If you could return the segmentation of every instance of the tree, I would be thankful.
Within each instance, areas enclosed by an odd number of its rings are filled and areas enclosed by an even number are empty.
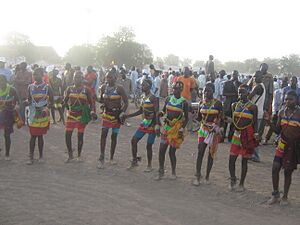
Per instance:
[[[267,63],[269,67],[268,71],[274,75],[279,74],[281,72],[280,69],[280,59],[276,58],[265,58],[262,62],[266,63],[266,65]]]
[[[61,58],[60,57],[57,53],[53,47],[45,46],[35,46],[36,56],[38,60],[43,60],[48,63],[53,64],[55,64],[61,62]]]
[[[69,50],[64,58],[64,61],[69,62],[69,63],[82,66],[95,65],[96,51],[95,47],[90,45],[80,45],[78,46],[74,46],[71,48]]]
[[[283,56],[280,60],[280,64],[281,72],[293,75],[299,75],[300,73],[300,59],[299,55],[293,54],[292,54],[288,56]]]
[[[256,59],[257,58],[251,58],[253,59],[248,59],[244,61],[244,67],[245,65],[244,72],[249,73],[253,73],[258,70],[259,70],[259,69],[261,62]]]
[[[171,66],[179,66],[180,62],[180,61],[179,57],[173,54],[169,54],[168,56],[164,58],[164,61],[166,65]]]
[[[156,57],[155,61],[154,59],[154,63],[159,69],[163,70],[164,68],[164,60],[160,57]]]
[[[27,62],[30,63],[32,63],[37,60],[36,50],[34,45],[33,44],[30,40],[28,36],[17,32],[10,32],[6,37],[6,46],[7,46],[11,49],[10,53],[12,58],[23,56],[25,57]]]
[[[106,36],[101,39],[100,40],[97,45],[97,52],[96,56],[97,62],[99,62],[105,66],[109,66],[113,62],[120,65],[123,64],[130,66],[142,67],[147,64],[153,63],[153,56],[151,51],[147,45],[139,43],[134,40],[135,36],[132,29],[125,27],[121,27],[119,31],[112,36]]]
[[[193,65],[193,68],[202,68],[202,70],[205,66],[205,62],[202,60],[196,60]]]
[[[192,65],[192,60],[189,58],[184,58],[181,62],[181,66],[186,67],[184,66],[191,67]]]

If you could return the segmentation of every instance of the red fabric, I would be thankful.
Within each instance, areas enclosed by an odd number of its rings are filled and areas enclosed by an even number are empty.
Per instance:
[[[48,126],[43,128],[31,127],[29,125],[29,130],[31,135],[34,136],[38,136],[47,134],[47,132],[49,129],[49,124]]]
[[[239,145],[232,143],[231,146],[230,151],[230,155],[232,155],[236,156],[240,155],[244,158],[251,158],[251,157],[254,152],[255,147],[259,146],[258,145],[258,142],[255,140],[254,135],[254,130],[252,126],[248,126],[247,128],[241,131],[240,139],[241,143],[241,145]]]
[[[78,129],[78,133],[84,133],[86,125],[87,124],[84,124],[79,121],[67,121],[65,125],[65,130],[68,131],[73,131],[74,129]]]
[[[111,122],[106,120],[102,120],[102,125],[103,127],[112,128],[120,128],[121,126],[121,124],[119,123],[111,123]]]
[[[241,138],[241,144],[244,149],[248,149],[250,152],[255,150],[253,149],[255,148],[259,145],[258,144],[257,140],[254,137],[254,128],[252,126],[248,126],[247,128],[241,131],[241,135],[240,140]]]

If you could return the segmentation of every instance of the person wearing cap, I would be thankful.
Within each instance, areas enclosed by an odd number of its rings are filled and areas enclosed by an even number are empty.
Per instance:
[[[4,59],[1,58],[0,61],[0,75],[4,75],[5,76],[8,83],[11,83],[12,81],[12,75],[13,75],[11,70],[7,68],[5,68],[5,63],[6,63]]]
[[[159,117],[164,119],[163,129],[162,132],[159,150],[159,169],[158,176],[154,179],[159,180],[163,178],[165,171],[165,154],[169,146],[169,155],[171,164],[172,172],[171,179],[176,179],[176,161],[177,163],[176,154],[176,150],[179,149],[184,140],[184,136],[183,133],[188,121],[188,104],[186,100],[181,93],[183,91],[184,85],[182,81],[176,81],[173,87],[173,95],[169,96],[166,100],[164,106],[162,110],[159,114]]]
[[[5,151],[5,160],[10,160],[11,134],[12,132],[13,134],[13,126],[16,122],[19,129],[22,126],[23,122],[20,118],[20,117],[15,108],[16,108],[16,103],[19,103],[19,99],[16,91],[15,88],[8,84],[5,75],[0,74],[0,129],[4,129]]]
[[[138,166],[137,147],[138,142],[148,133],[147,143],[146,147],[148,164],[146,169],[144,172],[152,172],[152,147],[154,143],[156,135],[159,135],[159,125],[158,118],[159,102],[157,98],[152,94],[150,90],[153,82],[149,79],[145,79],[142,84],[142,93],[143,91],[142,100],[142,104],[139,110],[131,114],[125,114],[123,119],[131,118],[142,114],[142,120],[139,126],[131,140],[132,154],[132,159],[130,167],[127,169],[131,169]]]

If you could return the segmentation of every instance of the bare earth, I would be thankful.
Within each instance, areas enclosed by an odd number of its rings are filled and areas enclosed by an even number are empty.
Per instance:
[[[0,171],[0,225],[34,225],[39,224],[46,225],[80,225],[155,224],[184,224],[188,225],[197,224],[253,225],[274,224],[300,225],[300,207],[300,174],[298,170],[294,172],[290,195],[291,205],[286,207],[278,205],[269,207],[266,203],[272,191],[271,178],[271,170],[274,146],[262,146],[261,150],[263,163],[249,163],[248,175],[246,181],[246,193],[233,193],[228,191],[228,159],[229,143],[220,144],[219,151],[211,175],[211,185],[191,186],[195,167],[197,139],[194,134],[187,137],[183,146],[177,153],[177,169],[178,179],[175,181],[168,179],[170,167],[168,155],[166,159],[167,177],[161,181],[154,181],[153,177],[157,174],[158,162],[158,139],[154,146],[154,172],[146,174],[142,172],[146,166],[145,139],[139,144],[139,153],[144,160],[135,171],[127,171],[126,168],[129,164],[130,156],[130,140],[140,120],[131,118],[132,127],[123,127],[120,134],[115,157],[118,163],[115,167],[107,164],[105,170],[97,170],[96,165],[99,154],[99,141],[100,127],[98,123],[90,124],[87,129],[83,152],[84,162],[64,163],[66,157],[66,149],[64,141],[64,130],[61,124],[52,126],[45,138],[45,154],[46,162],[42,164],[36,163],[31,166],[25,164],[28,154],[29,133],[26,127],[14,132],[11,154],[12,161],[8,162],[3,159],[4,152],[1,152]],[[237,174],[239,174],[240,160],[237,160]],[[109,157],[109,141],[106,157]],[[206,159],[202,167],[206,168]],[[74,134],[75,149],[77,144]],[[39,156],[36,148],[35,155]],[[281,178],[281,191],[283,186]]]

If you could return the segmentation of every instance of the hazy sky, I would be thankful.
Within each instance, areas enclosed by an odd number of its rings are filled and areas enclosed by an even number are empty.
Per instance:
[[[1,16],[2,20],[0,32],[0,39],[9,31],[17,31],[30,36],[32,42],[37,45],[52,45],[62,57],[69,48],[76,44],[89,43],[94,43],[104,35],[112,34],[121,26],[129,26],[134,29],[137,41],[147,44],[151,48],[154,55],[163,57],[170,53],[174,53],[182,58],[187,58],[207,60],[208,54],[212,54],[221,61],[236,60],[242,60],[255,57],[259,59],[266,57],[279,57],[292,53],[300,54],[299,9],[300,1],[296,0],[170,0],[80,0],[73,1],[61,0],[2,0],[1,5]]]

